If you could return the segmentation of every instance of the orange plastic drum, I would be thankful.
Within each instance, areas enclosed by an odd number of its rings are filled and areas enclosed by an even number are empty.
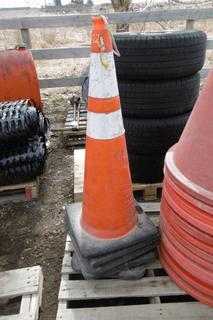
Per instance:
[[[39,84],[35,66],[33,58],[31,53],[28,49],[20,47],[19,48],[10,50],[0,51],[0,101],[15,101],[21,99],[27,99],[25,98],[33,99],[38,109],[42,110],[42,104],[41,100]]]

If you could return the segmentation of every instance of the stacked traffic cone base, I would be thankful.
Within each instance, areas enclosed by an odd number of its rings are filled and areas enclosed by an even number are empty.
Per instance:
[[[208,77],[204,87],[198,99],[188,123],[180,139],[179,143],[172,148],[167,154],[165,161],[165,175],[161,208],[160,224],[161,234],[161,242],[159,247],[160,259],[162,264],[174,282],[195,298],[213,307],[213,138],[213,70]]]
[[[65,219],[67,229],[73,243],[75,253],[72,264],[73,268],[81,270],[85,278],[96,278],[105,277],[141,278],[144,274],[144,264],[151,260],[155,257],[155,249],[159,240],[158,231],[139,206],[134,202],[128,158],[122,117],[113,55],[111,37],[105,23],[105,18],[93,18],[94,27],[92,35],[90,76],[88,106],[85,169],[83,204],[79,203],[67,206]]]
[[[85,278],[98,278],[112,275],[118,272],[119,268],[122,270],[128,268],[128,262],[132,269],[138,267],[138,263],[143,266],[143,265],[151,260],[155,257],[155,251],[152,250],[157,246],[159,239],[157,230],[142,210],[137,204],[136,208],[140,221],[133,231],[120,238],[114,238],[110,239],[98,238],[85,231],[81,226],[82,203],[77,203],[66,206],[66,215],[65,219],[68,232],[72,240],[75,252],[77,256],[80,269]]]

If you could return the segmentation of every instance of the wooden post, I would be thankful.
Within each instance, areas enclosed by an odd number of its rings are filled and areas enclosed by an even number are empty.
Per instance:
[[[29,29],[24,28],[22,29],[21,30],[21,36],[23,43],[25,43],[27,47],[27,48],[31,49],[29,48],[32,48],[30,33]]]
[[[186,20],[186,30],[193,30],[194,28],[194,26],[195,20],[191,20],[190,19]]]

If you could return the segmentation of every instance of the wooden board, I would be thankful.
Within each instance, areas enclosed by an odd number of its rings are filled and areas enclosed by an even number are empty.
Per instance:
[[[212,320],[213,315],[213,311],[208,307],[197,302],[189,302],[185,303],[178,303],[156,304],[142,305],[120,306],[92,308],[72,309],[63,309],[59,310],[57,316],[57,320],[124,320],[188,320]]]
[[[85,151],[85,149],[77,149],[75,150],[74,151],[74,202],[77,202],[82,201],[83,186],[84,176]],[[143,200],[148,201],[152,201],[157,199],[159,191],[162,189],[162,183],[157,183],[153,184],[133,184],[133,191],[142,191],[141,194]]]
[[[37,319],[33,313],[29,313],[25,314],[19,314],[6,316],[2,316],[2,318],[0,315],[0,320],[32,320]]]
[[[89,58],[90,56],[90,48],[89,46],[83,47],[82,45],[82,47],[54,48],[33,49],[31,49],[32,54],[35,60],[42,60],[63,59],[78,58],[76,59],[83,58]],[[207,42],[207,50],[209,50],[213,49],[213,39],[208,37]],[[195,21],[193,20],[187,20],[190,21]]]
[[[0,299],[5,299],[6,302],[11,299],[17,297],[21,297],[21,301],[19,310],[19,314],[13,315],[13,314],[6,316],[0,316],[0,320],[38,320],[39,310],[41,303],[43,283],[43,278],[42,271],[40,266],[36,266],[34,267],[26,268],[7,271],[0,273]]]
[[[85,153],[85,149],[75,149],[74,152],[74,202],[77,202],[82,200],[83,185],[84,177],[84,171]]]
[[[127,320],[131,319],[138,320],[154,320],[158,319],[165,320],[213,320],[213,310],[207,306],[191,299],[185,292],[174,284],[166,274],[158,260],[151,263],[146,266],[147,270],[146,276],[141,280],[133,281],[109,279],[99,280],[85,280],[71,268],[71,263],[73,248],[70,238],[67,236],[65,251],[62,267],[61,281],[58,299],[58,303],[57,320]],[[150,216],[152,218],[159,214],[159,203],[144,203],[141,204]]]
[[[124,24],[153,22],[168,21],[173,21],[194,20],[213,19],[213,8],[198,8],[194,9],[188,9],[166,10],[161,10],[134,12],[123,12],[107,13],[108,20],[109,24],[118,24],[116,23]],[[91,26],[91,14],[76,15],[72,14],[73,15],[57,15],[53,16],[25,17],[9,18],[1,19],[0,24],[0,30],[11,29],[44,28],[55,28],[77,26]]]
[[[10,202],[16,202],[26,200],[30,200],[37,199],[39,195],[39,178],[36,178],[38,179],[29,182],[18,184],[4,186],[0,186],[0,204],[2,204]]]
[[[179,288],[170,280],[168,276],[163,276],[161,277],[145,277],[140,280],[135,281],[129,280],[110,280],[112,279],[102,280],[87,281],[81,280],[68,280],[70,281],[63,280],[61,284],[59,296],[59,300],[73,300],[96,299],[101,299],[121,297],[148,297],[180,295],[184,295],[184,291]]]

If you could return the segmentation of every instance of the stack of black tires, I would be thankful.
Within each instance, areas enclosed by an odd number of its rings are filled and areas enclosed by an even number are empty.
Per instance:
[[[165,32],[153,33],[127,33],[115,34],[116,43],[121,55],[120,57],[115,57],[116,68],[124,122],[131,173],[133,182],[148,183],[160,182],[163,178],[163,166],[165,154],[170,147],[178,141],[199,93],[200,79],[198,71],[202,68],[205,59],[206,41],[206,35],[201,31],[195,31],[190,31]]]
[[[0,185],[7,185],[20,183],[30,181],[43,173],[45,166],[47,150],[46,147],[46,143],[49,127],[48,119],[44,117],[43,113],[39,111],[31,100],[20,100],[15,102],[8,102],[0,103],[0,181]]]

